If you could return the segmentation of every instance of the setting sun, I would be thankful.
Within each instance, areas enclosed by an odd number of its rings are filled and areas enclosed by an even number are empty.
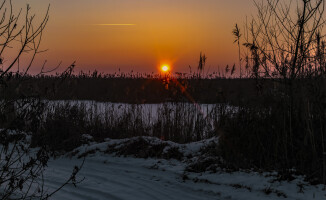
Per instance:
[[[162,71],[164,72],[168,72],[170,69],[170,67],[166,65],[163,65],[161,68]]]

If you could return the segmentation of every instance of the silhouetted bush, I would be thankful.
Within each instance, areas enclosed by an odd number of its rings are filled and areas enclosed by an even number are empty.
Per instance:
[[[322,39],[319,19],[323,19],[324,6],[325,2],[321,0],[305,1],[297,1],[298,6],[296,11],[298,15],[294,16],[290,13],[294,12],[288,2],[281,2],[272,0],[267,3],[263,1],[257,5],[258,9],[258,15],[251,24],[247,26],[248,32],[244,46],[247,48],[246,67],[251,74],[252,79],[256,80],[257,92],[256,98],[258,103],[239,104],[238,112],[222,115],[219,124],[222,134],[220,138],[219,152],[226,161],[237,168],[259,168],[278,171],[282,173],[293,172],[306,175],[307,180],[316,183],[326,183],[326,98],[325,43]],[[267,83],[273,83],[272,91],[267,91],[263,86]],[[287,12],[280,12],[279,7],[286,8]],[[287,37],[286,34],[293,34],[293,37]],[[274,22],[266,23],[268,19]],[[265,18],[266,12],[269,18]]]
[[[40,128],[37,132],[33,134],[32,141],[32,146],[47,146],[50,150],[55,151],[70,151],[77,147],[81,145],[81,136],[86,133],[86,128],[85,111],[78,107],[77,106],[59,105],[59,107],[52,112],[48,112]]]

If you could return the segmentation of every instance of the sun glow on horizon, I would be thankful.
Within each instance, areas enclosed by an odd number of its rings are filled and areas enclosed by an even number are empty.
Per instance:
[[[171,69],[170,68],[168,65],[164,65],[161,67],[161,71],[163,72],[167,72]]]

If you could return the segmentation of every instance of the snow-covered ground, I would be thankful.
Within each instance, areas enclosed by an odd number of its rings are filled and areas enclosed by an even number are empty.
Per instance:
[[[80,165],[83,159],[77,157],[88,151],[84,165],[78,176],[79,179],[85,178],[76,188],[72,184],[65,187],[53,196],[53,199],[81,199],[85,199],[138,200],[199,200],[226,199],[247,200],[280,199],[306,200],[313,199],[326,199],[326,192],[322,185],[312,186],[303,181],[302,176],[290,182],[284,181],[275,181],[275,173],[239,172],[228,173],[223,171],[199,173],[184,172],[190,160],[199,155],[199,151],[201,147],[218,139],[214,138],[210,140],[183,145],[167,142],[164,151],[168,151],[168,148],[174,147],[179,149],[187,158],[179,160],[172,159],[168,160],[157,158],[137,158],[130,156],[117,156],[117,153],[108,153],[108,148],[113,148],[117,150],[121,148],[133,139],[117,140],[109,140],[100,144],[91,143],[77,149],[74,156],[71,153],[54,160],[51,160],[45,174],[45,185],[49,191],[52,191],[68,178],[72,171],[74,165]],[[147,137],[143,140],[155,145],[161,141]]]

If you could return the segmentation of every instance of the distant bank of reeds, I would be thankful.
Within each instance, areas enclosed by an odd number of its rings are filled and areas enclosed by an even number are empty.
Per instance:
[[[174,102],[205,103],[224,103],[226,102],[236,104],[240,101],[247,100],[255,100],[256,92],[256,84],[255,80],[249,78],[243,79],[236,78],[232,79],[213,74],[209,77],[201,77],[194,75],[190,76],[182,75],[166,76],[154,75],[143,76],[130,74],[126,75],[103,74],[91,73],[87,74],[81,73],[79,75],[35,76],[28,76],[22,77],[16,74],[10,74],[5,77],[6,87],[0,88],[2,93],[6,94],[0,98],[18,98],[26,96],[33,96],[49,100],[91,100],[103,102],[132,103],[133,104]],[[274,83],[271,81],[264,85],[266,91],[271,92],[273,88]]]

